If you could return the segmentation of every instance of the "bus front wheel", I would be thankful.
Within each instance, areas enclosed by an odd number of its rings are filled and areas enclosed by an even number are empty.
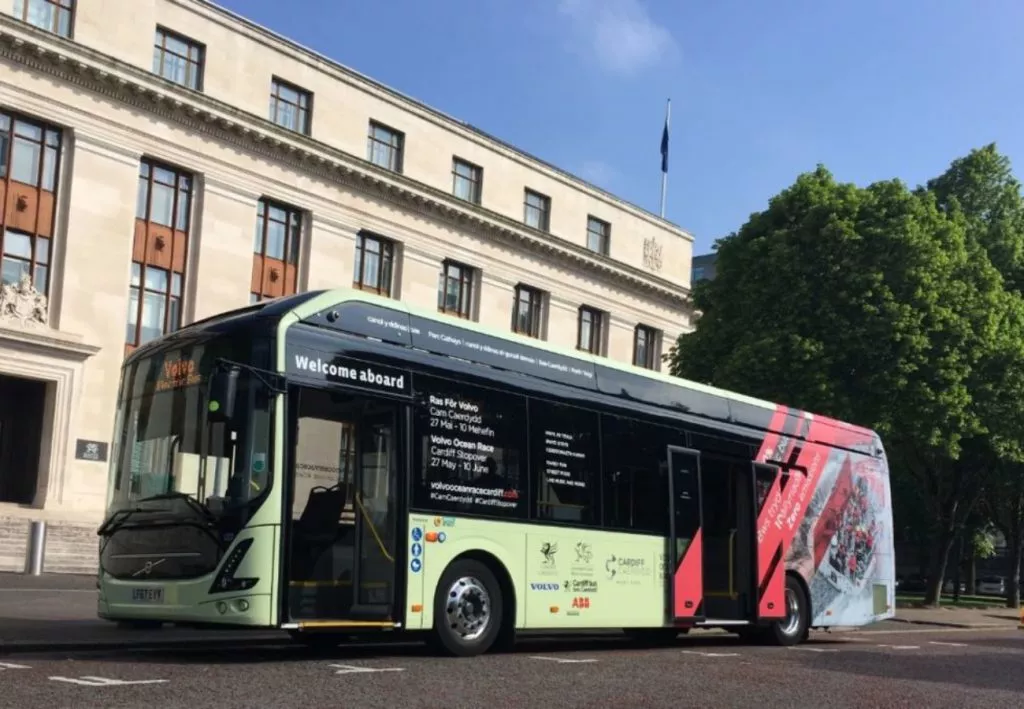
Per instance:
[[[451,564],[445,571],[440,580],[435,594],[432,638],[435,645],[452,655],[465,657],[483,654],[493,645],[501,630],[503,607],[501,589],[494,574],[485,564],[473,559],[460,559]]]

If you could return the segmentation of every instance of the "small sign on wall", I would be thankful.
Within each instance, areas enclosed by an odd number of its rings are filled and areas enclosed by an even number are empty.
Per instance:
[[[76,459],[98,462],[106,462],[108,454],[108,442],[91,441],[77,438],[75,455]]]

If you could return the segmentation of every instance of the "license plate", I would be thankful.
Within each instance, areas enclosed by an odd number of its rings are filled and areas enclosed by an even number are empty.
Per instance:
[[[132,601],[143,603],[163,603],[164,597],[163,588],[134,588],[132,591]]]

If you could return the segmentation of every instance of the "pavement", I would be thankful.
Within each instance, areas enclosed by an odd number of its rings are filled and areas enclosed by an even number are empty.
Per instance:
[[[210,631],[168,627],[154,631],[130,631],[95,617],[95,577],[0,575],[0,707],[101,706],[113,708],[153,706],[195,709],[263,706],[454,707],[530,707],[548,705],[591,708],[598,703],[640,707],[886,707],[1024,706],[1024,635],[1015,610],[900,609],[897,619],[865,628],[812,633],[810,641],[795,648],[755,647],[722,632],[694,632],[668,647],[651,648],[635,645],[616,634],[556,638],[522,637],[512,652],[465,659],[435,657],[423,644],[366,642],[319,653],[292,643],[280,632]]]
[[[1009,707],[1024,703],[1024,634],[1012,628],[957,629],[904,627],[900,630],[877,630],[855,633],[813,634],[811,641],[792,649],[746,645],[729,635],[684,636],[673,646],[654,649],[631,645],[623,639],[523,640],[510,652],[462,659],[433,656],[424,646],[412,644],[368,645],[318,652],[295,646],[247,646],[228,651],[194,648],[76,652],[21,653],[0,658],[0,705],[20,708],[76,706],[247,709],[254,706],[425,707],[592,707],[596,706],[812,708]]]

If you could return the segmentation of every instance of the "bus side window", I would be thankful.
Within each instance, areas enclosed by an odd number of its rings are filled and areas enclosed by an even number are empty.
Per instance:
[[[531,488],[535,497],[533,508],[537,519],[596,525],[600,518],[598,504],[598,482],[601,470],[598,441],[599,437],[598,414],[572,406],[531,399],[528,404],[530,436],[530,468],[533,476]]]
[[[604,481],[603,498],[604,526],[614,529],[623,529],[664,535],[668,535],[668,506],[667,447],[672,444],[685,445],[685,435],[664,427],[623,417],[601,415],[601,440]]]

